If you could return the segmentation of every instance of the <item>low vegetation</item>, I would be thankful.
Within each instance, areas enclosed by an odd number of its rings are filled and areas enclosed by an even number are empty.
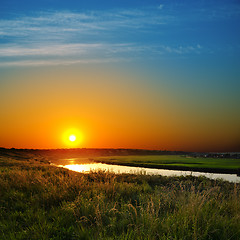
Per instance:
[[[192,170],[201,170],[213,172],[240,173],[240,159],[220,158],[213,158],[195,157],[184,155],[150,155],[146,156],[104,156],[91,158],[97,162],[101,162],[111,164],[115,164],[132,166],[151,167],[159,168]]]
[[[198,239],[240,239],[240,185],[227,182],[210,180],[203,177],[198,178],[190,176],[186,177],[171,177],[123,174],[119,175],[108,172],[93,172],[86,174],[72,172],[66,169],[50,166],[45,158],[32,154],[17,154],[13,153],[0,157],[0,239]]]

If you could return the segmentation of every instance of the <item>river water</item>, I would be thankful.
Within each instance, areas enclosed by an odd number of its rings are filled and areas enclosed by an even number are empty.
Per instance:
[[[52,165],[56,165],[59,167],[63,167],[73,171],[87,173],[91,171],[94,171],[103,170],[112,172],[117,173],[146,174],[151,175],[174,176],[185,176],[190,175],[198,177],[200,176],[204,176],[211,179],[222,179],[231,182],[240,183],[240,177],[235,174],[226,174],[214,173],[185,171],[179,170],[172,170],[160,169],[150,168],[136,167],[117,165],[113,165],[93,162],[86,158],[72,158],[70,159],[59,159],[61,160],[52,161]]]

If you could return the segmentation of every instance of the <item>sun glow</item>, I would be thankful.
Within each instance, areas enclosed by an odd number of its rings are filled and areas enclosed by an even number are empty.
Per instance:
[[[69,138],[70,141],[72,142],[76,141],[76,136],[74,135],[70,135]]]
[[[82,133],[77,129],[74,128],[70,129],[64,132],[63,137],[63,141],[65,146],[70,147],[80,147],[81,143],[82,145],[83,140],[83,136]]]

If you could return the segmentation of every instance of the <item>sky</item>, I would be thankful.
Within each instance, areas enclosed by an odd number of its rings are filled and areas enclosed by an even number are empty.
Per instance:
[[[239,28],[240,16],[240,2],[232,0],[173,1],[169,0],[127,0],[106,1],[44,0],[40,1],[24,0],[1,0],[0,13],[0,146],[11,148],[67,148],[76,147],[99,148],[135,148],[192,151],[240,151],[240,32]],[[73,143],[68,141],[68,134],[75,134],[78,140]]]

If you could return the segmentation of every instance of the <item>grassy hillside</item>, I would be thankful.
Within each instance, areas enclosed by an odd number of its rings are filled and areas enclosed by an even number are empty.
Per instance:
[[[118,175],[107,172],[94,172],[87,174],[75,173],[62,168],[51,167],[44,158],[33,154],[23,154],[12,153],[0,157],[0,239],[199,239],[240,239],[240,185],[227,182],[210,180],[205,178],[185,177],[170,177],[135,175]]]

